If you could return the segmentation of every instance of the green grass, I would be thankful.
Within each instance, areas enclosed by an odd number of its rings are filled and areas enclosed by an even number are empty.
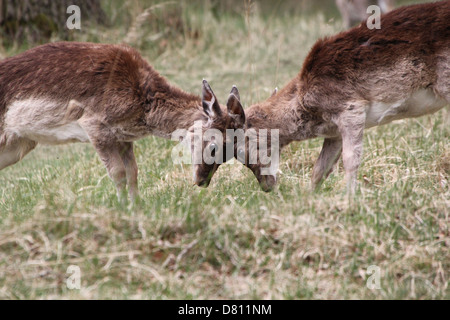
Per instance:
[[[360,189],[356,198],[350,202],[346,196],[342,166],[325,182],[319,193],[309,192],[310,175],[322,143],[320,139],[291,144],[283,152],[279,186],[273,193],[261,192],[252,173],[238,164],[221,166],[208,190],[194,187],[189,166],[172,165],[170,155],[173,142],[151,137],[138,142],[136,148],[142,205],[136,210],[122,209],[117,202],[114,187],[92,146],[80,144],[56,147],[40,146],[21,162],[0,172],[0,298],[15,299],[107,298],[150,299],[249,299],[344,299],[449,299],[449,283],[450,131],[444,110],[434,115],[397,122],[366,131],[364,159],[359,172]],[[160,73],[185,90],[200,94],[202,77],[208,79],[220,101],[224,103],[231,86],[238,85],[245,106],[267,98],[276,86],[281,87],[299,72],[303,60],[317,38],[340,31],[340,19],[331,20],[318,10],[305,14],[278,9],[268,13],[255,3],[247,12],[244,5],[215,9],[210,1],[171,3],[154,9],[154,15],[141,26],[135,45]],[[121,42],[140,10],[152,6],[152,1],[127,1],[105,1],[105,9],[113,19],[112,28],[85,27],[77,36],[78,40]],[[67,267],[74,264],[81,268],[81,290],[69,290],[66,285]],[[381,268],[381,290],[371,290],[366,287],[367,269],[371,264]],[[4,55],[11,55],[25,48],[3,48]]]

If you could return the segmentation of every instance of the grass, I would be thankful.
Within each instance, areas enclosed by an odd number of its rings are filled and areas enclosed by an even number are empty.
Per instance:
[[[117,203],[114,188],[92,146],[80,144],[56,147],[40,146],[21,162],[0,172],[0,298],[13,299],[119,298],[138,299],[449,299],[449,283],[450,131],[444,110],[434,115],[401,121],[366,131],[364,143],[365,153],[359,176],[360,188],[357,198],[350,202],[346,197],[342,165],[324,184],[319,194],[309,192],[310,175],[322,143],[320,139],[291,144],[282,153],[281,179],[277,190],[268,194],[261,191],[252,173],[238,164],[222,165],[208,190],[194,187],[189,166],[172,165],[170,154],[173,142],[152,137],[139,141],[136,146],[142,204],[137,210],[122,209]],[[208,79],[222,104],[233,84],[238,85],[245,106],[267,98],[276,86],[280,87],[297,74],[308,51],[317,38],[340,31],[340,20],[331,20],[318,10],[306,14],[278,9],[268,13],[255,4],[216,9],[211,1],[186,2],[174,5],[169,3],[152,8],[150,17],[137,27],[134,44],[160,73],[185,90],[200,94],[201,78]],[[105,1],[104,6],[113,21],[113,28],[86,27],[76,36],[79,41],[121,42],[141,11],[155,3],[135,0],[127,2]],[[81,268],[81,290],[69,290],[66,285],[70,264]],[[378,291],[367,288],[367,270],[373,264],[381,269],[381,287]],[[7,57],[25,48],[5,48],[0,51]]]

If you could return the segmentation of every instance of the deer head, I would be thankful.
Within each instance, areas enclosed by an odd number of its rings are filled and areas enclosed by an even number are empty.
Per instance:
[[[203,187],[207,187],[219,166],[234,156],[234,150],[230,151],[230,141],[227,140],[226,133],[228,129],[232,131],[243,128],[245,121],[245,116],[243,108],[240,102],[240,98],[238,90],[234,85],[231,90],[226,107],[220,105],[215,95],[207,81],[203,79],[202,98],[202,107],[207,120],[197,124],[190,128],[191,136],[191,146],[194,176],[194,180],[197,185]]]
[[[249,123],[246,118],[241,102],[238,89],[234,85],[228,99],[226,108],[219,105],[215,96],[207,82],[203,82],[203,105],[204,111],[208,118],[207,122],[202,125],[201,138],[194,134],[194,140],[201,141],[201,152],[193,152],[194,166],[194,180],[198,186],[208,186],[212,177],[220,165],[234,157],[253,172],[264,191],[271,191],[277,182],[276,174],[278,167],[279,150],[278,131],[273,129],[262,129],[256,130],[252,127],[255,123],[257,128],[264,128],[268,124],[263,121],[259,126],[257,117]],[[277,95],[275,90],[272,96]]]

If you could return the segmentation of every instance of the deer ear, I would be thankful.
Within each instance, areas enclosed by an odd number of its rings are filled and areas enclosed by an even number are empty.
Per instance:
[[[204,112],[210,117],[213,118],[211,117],[221,116],[221,109],[216,97],[207,81],[203,79],[202,96],[202,104]]]
[[[233,86],[233,87],[230,93],[227,104],[228,115],[234,120],[239,127],[243,127],[243,126],[245,122],[245,113],[240,101],[240,97],[239,92],[236,86]]]
[[[278,88],[277,86],[271,95],[271,97],[275,96],[278,92]]]

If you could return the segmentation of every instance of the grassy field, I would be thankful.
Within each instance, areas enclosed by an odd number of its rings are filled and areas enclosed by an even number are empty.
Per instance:
[[[142,204],[138,209],[122,209],[117,202],[114,187],[92,146],[80,144],[56,147],[40,146],[21,162],[0,172],[0,298],[13,299],[119,298],[134,299],[394,299],[449,299],[449,295],[450,128],[445,109],[434,115],[401,121],[366,131],[364,143],[365,153],[359,174],[360,190],[352,202],[346,198],[342,163],[317,194],[309,191],[310,175],[322,143],[320,139],[291,144],[283,152],[279,187],[271,193],[262,192],[251,172],[239,164],[222,165],[207,190],[193,186],[190,167],[172,164],[170,155],[174,142],[152,137],[138,142],[136,146]],[[317,8],[291,10],[280,5],[269,10],[262,5],[246,2],[222,7],[213,1],[205,1],[156,4],[149,1],[105,1],[103,6],[112,20],[112,27],[84,27],[75,35],[77,40],[105,42],[127,42],[140,49],[142,53],[159,72],[184,90],[200,94],[202,77],[208,79],[221,103],[225,103],[227,94],[234,83],[238,86],[245,106],[267,98],[276,86],[281,87],[297,74],[309,49],[318,38],[341,31],[341,22],[333,10],[323,13]],[[81,269],[81,290],[71,290],[67,288],[68,268],[73,264]],[[381,272],[380,289],[369,289],[367,269],[374,264]],[[7,57],[26,48],[1,48],[0,54]]]

